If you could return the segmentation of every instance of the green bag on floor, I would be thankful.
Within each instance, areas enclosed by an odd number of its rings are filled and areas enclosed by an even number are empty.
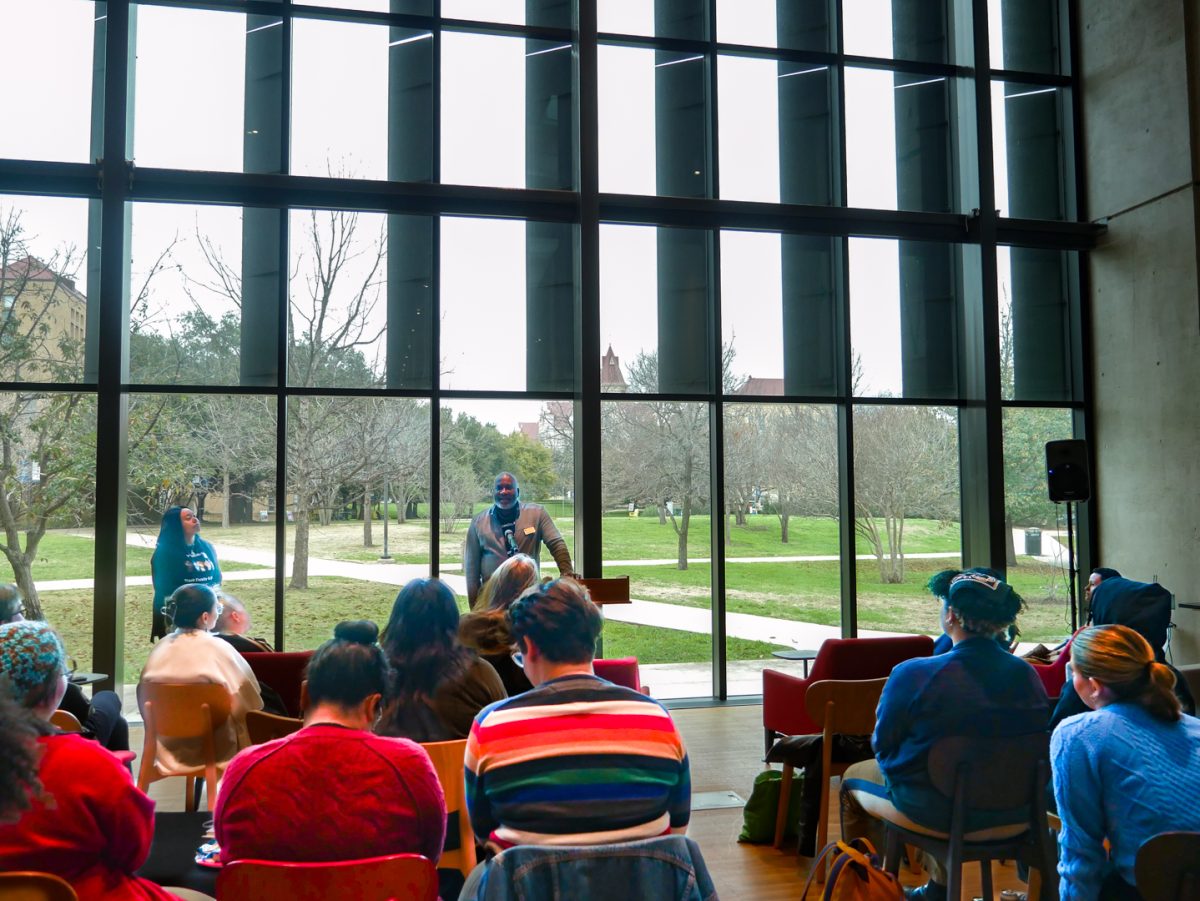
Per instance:
[[[752,792],[743,810],[743,826],[738,838],[738,842],[755,843],[770,843],[774,840],[776,818],[782,785],[782,772],[775,770],[767,770],[755,777]],[[795,838],[802,805],[804,772],[800,771],[793,774],[788,813],[785,825],[785,839]]]

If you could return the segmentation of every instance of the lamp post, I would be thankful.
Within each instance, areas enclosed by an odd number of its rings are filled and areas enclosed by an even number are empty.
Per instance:
[[[383,548],[379,559],[384,562],[393,560],[388,550],[389,527],[390,513],[390,480],[385,480],[385,486],[383,510]]]

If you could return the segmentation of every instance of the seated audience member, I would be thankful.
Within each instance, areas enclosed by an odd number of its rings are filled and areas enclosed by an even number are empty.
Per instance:
[[[232,702],[231,717],[214,732],[215,753],[220,764],[228,761],[241,748],[250,745],[245,726],[245,713],[264,707],[257,680],[244,658],[227,643],[216,638],[211,631],[221,613],[221,605],[214,590],[204,585],[188,585],[177,589],[168,600],[164,611],[174,624],[174,631],[159,640],[150,653],[142,673],[138,696],[143,697],[142,686],[147,683],[214,683],[223,685],[229,692]],[[159,739],[156,759],[167,769],[202,765],[204,761],[203,746],[199,740]]]
[[[947,569],[934,574],[927,583],[927,588],[944,607],[952,580],[963,572],[959,570]],[[995,634],[996,641],[1010,653],[1015,647],[1019,632],[1015,623]],[[954,642],[944,630],[935,641],[932,655],[939,655],[952,649]],[[975,567],[966,571],[982,574],[997,579],[1003,579],[997,571],[984,567]]]
[[[492,666],[458,642],[459,611],[452,590],[438,579],[414,579],[398,593],[381,642],[393,670],[392,686],[376,731],[379,735],[404,737],[421,743],[467,738],[475,714],[492,702],[507,696],[502,681]]]
[[[1139,582],[1110,574],[1091,589],[1090,600],[1093,625],[1119,624],[1131,628],[1145,639],[1153,650],[1155,660],[1166,665],[1176,677],[1174,690],[1184,713],[1195,713],[1195,704],[1185,679],[1166,662],[1165,648],[1171,615],[1171,593],[1160,584]],[[1052,731],[1068,717],[1087,712],[1089,706],[1079,696],[1072,680],[1065,684],[1051,718],[1049,727]]]
[[[1059,876],[1061,901],[1137,901],[1141,896],[1134,887],[1136,853],[1144,841],[1165,831],[1200,831],[1200,720],[1182,713],[1173,688],[1175,673],[1156,659],[1150,644],[1133,629],[1117,624],[1086,628],[1075,637],[1071,651],[1075,692],[1094,713],[1070,717],[1055,730],[1050,741],[1054,794],[1061,819]]]
[[[482,586],[477,597],[474,611],[462,617],[459,626],[459,638],[464,645],[478,651],[482,659],[492,665],[499,675],[509,696],[527,691],[533,687],[525,673],[512,659],[512,641],[505,612],[512,602],[538,583],[538,570],[535,561],[527,555],[517,554],[503,562]]]
[[[953,642],[952,650],[938,656],[908,660],[896,666],[886,684],[878,708],[873,744],[876,759],[851,765],[845,775],[848,790],[842,819],[848,837],[868,836],[878,847],[883,847],[883,826],[863,809],[855,795],[870,795],[888,802],[905,815],[925,827],[943,832],[949,827],[949,801],[930,784],[927,768],[929,750],[940,739],[951,736],[1013,736],[1043,732],[1049,704],[1040,680],[1029,663],[1007,652],[995,638],[1013,624],[1024,602],[1004,581],[970,570],[952,578],[942,612],[942,624]],[[947,896],[944,864],[929,856],[925,863],[931,879],[910,897],[940,901]],[[1010,823],[1026,814],[1012,811],[972,812],[968,828],[972,830]]]
[[[251,616],[241,601],[225,591],[219,591],[219,599],[223,606],[223,610],[216,624],[214,634],[219,638],[229,643],[240,653],[273,652],[273,648],[265,639],[249,637],[247,634],[251,627]]]
[[[295,734],[244,750],[229,764],[221,784],[214,815],[216,836],[225,861],[250,858],[285,861],[328,861],[356,859],[400,853],[418,853],[436,862],[442,850],[447,820],[443,793],[427,753],[411,741],[374,735],[371,731],[389,679],[389,664],[377,643],[378,627],[371,621],[340,622],[332,637],[313,654],[307,672],[305,727]]]
[[[564,577],[536,588],[508,607],[510,627],[523,667],[536,688],[482,710],[472,727],[466,754],[466,791],[472,826],[477,836],[503,846],[520,844],[569,845],[632,841],[686,830],[690,815],[690,768],[683,741],[665,708],[644,694],[600,679],[591,671],[595,644],[601,628],[600,613],[578,581]]]
[[[1115,569],[1104,567],[1096,567],[1090,573],[1085,588],[1085,605],[1087,609],[1087,615],[1090,623],[1091,617],[1091,599],[1092,593],[1096,587],[1104,581],[1111,578],[1122,578],[1121,574]]]
[[[129,772],[105,748],[81,735],[57,732],[48,722],[67,686],[66,655],[57,634],[44,622],[27,621],[0,626],[0,678],[0,692],[8,695],[30,715],[27,720],[9,706],[0,729],[6,749],[2,766],[4,822],[0,827],[0,871],[31,870],[55,874],[71,883],[80,899],[91,901],[127,901],[131,899],[167,899],[175,896],[134,874],[149,854],[154,824],[154,803],[133,785]],[[40,750],[31,758],[28,752],[31,739]],[[10,755],[7,745],[18,744],[18,753]]]
[[[58,708],[70,713],[80,722],[85,737],[94,739],[108,749],[114,751],[129,751],[128,723],[121,715],[122,703],[120,697],[113,691],[97,691],[90,702],[80,687],[68,681],[67,688]],[[24,599],[18,587],[14,584],[0,585],[0,625],[25,621]]]

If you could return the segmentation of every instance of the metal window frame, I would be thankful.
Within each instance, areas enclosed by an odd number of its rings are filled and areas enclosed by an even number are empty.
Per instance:
[[[721,372],[720,232],[727,229],[820,235],[842,239],[838,313],[840,390],[831,396],[738,397],[726,396],[716,375],[710,392],[699,394],[604,394],[611,401],[677,400],[707,403],[710,433],[713,675],[711,703],[728,700],[724,558],[724,409],[726,404],[816,403],[835,406],[838,424],[842,632],[858,633],[854,521],[853,409],[857,404],[952,405],[969,416],[981,453],[960,470],[960,478],[987,482],[983,502],[962,512],[984,539],[969,562],[1004,567],[1004,510],[1002,418],[1005,407],[1071,409],[1077,435],[1091,438],[1092,373],[1083,253],[1073,269],[1078,395],[1065,403],[1006,401],[1000,398],[996,246],[1013,245],[1076,251],[1094,247],[1104,227],[1086,221],[1078,66],[1069,63],[1078,44],[1078,0],[1059,0],[1065,47],[1064,74],[1018,72],[990,67],[986,0],[953,0],[972,14],[974,67],[872,58],[844,54],[841,3],[836,3],[836,45],[831,53],[720,43],[713,28],[705,41],[597,32],[597,0],[578,0],[573,30],[441,18],[441,0],[431,0],[432,16],[352,11],[271,0],[107,0],[104,68],[104,157],[93,163],[0,159],[0,194],[75,197],[102,202],[101,289],[97,326],[98,367],[95,380],[69,384],[0,382],[0,390],[93,393],[98,402],[95,593],[93,630],[94,666],[123,681],[126,420],[129,397],[144,392],[272,396],[278,408],[276,498],[286,497],[287,408],[293,396],[365,396],[426,398],[430,404],[430,516],[440,514],[441,405],[457,399],[572,400],[575,414],[576,550],[580,570],[589,577],[602,573],[601,453],[599,227],[608,223],[703,228],[711,232],[710,308],[711,366]],[[437,375],[429,389],[301,389],[286,385],[286,283],[280,287],[279,384],[273,388],[129,383],[120,260],[127,255],[126,205],[137,202],[221,204],[280,209],[281,271],[287,272],[288,210],[313,208],[424,215],[514,218],[570,223],[578,230],[575,390],[569,392],[465,391],[444,389]],[[132,41],[127,36],[139,6],[278,16],[284,24],[285,63],[290,71],[291,25],[296,18],[427,29],[434,33],[436,85],[443,33],[462,32],[573,43],[576,52],[576,191],[530,190],[438,184],[423,184],[307,176],[188,171],[127,165]],[[844,72],[847,66],[958,78],[974,84],[980,208],[963,215],[735,201],[718,197],[717,57],[722,55],[815,63],[833,68],[839,110],[844,110]],[[971,244],[980,247],[982,308],[982,398],[870,398],[851,394],[847,238],[854,236]],[[712,197],[689,199],[599,192],[598,53],[603,44],[703,54],[708,70]],[[995,212],[990,85],[999,80],[1066,89],[1072,106],[1065,147],[1077,220],[1050,222],[1001,217]],[[1081,571],[1088,572],[1097,542],[1095,503],[1081,515]],[[286,610],[283,566],[275,567],[275,640],[282,648]],[[846,198],[845,117],[838,112],[839,200]],[[434,227],[434,312],[439,311],[440,229]],[[276,518],[275,559],[282,562],[286,548],[286,522]],[[439,529],[430,528],[430,572],[439,573]],[[284,87],[284,162],[288,160],[290,80]],[[434,315],[433,352],[440,346],[440,315]],[[716,22],[716,0],[706,0],[711,23]],[[440,132],[435,137],[435,168],[440,160]]]

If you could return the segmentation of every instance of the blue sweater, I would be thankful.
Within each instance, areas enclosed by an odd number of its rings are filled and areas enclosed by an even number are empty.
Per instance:
[[[1165,831],[1200,831],[1200,720],[1186,715],[1174,723],[1158,720],[1137,704],[1119,703],[1063,720],[1051,738],[1054,795],[1062,822],[1060,842],[1060,901],[1096,901],[1105,878],[1114,870],[1130,885],[1135,884],[1134,865],[1138,849],[1148,838]],[[1106,837],[1111,844],[1111,860],[1106,859],[1102,843]]]
[[[1015,736],[1044,731],[1050,708],[1043,686],[1030,664],[1012,655],[990,638],[968,638],[943,655],[908,660],[896,666],[886,684],[879,703],[873,746],[893,802],[902,812],[929,828],[944,829],[948,827],[949,803],[929,782],[927,768],[928,754],[935,741],[948,736]],[[1001,811],[972,816],[970,827],[975,829],[1012,821],[1012,812]]]

